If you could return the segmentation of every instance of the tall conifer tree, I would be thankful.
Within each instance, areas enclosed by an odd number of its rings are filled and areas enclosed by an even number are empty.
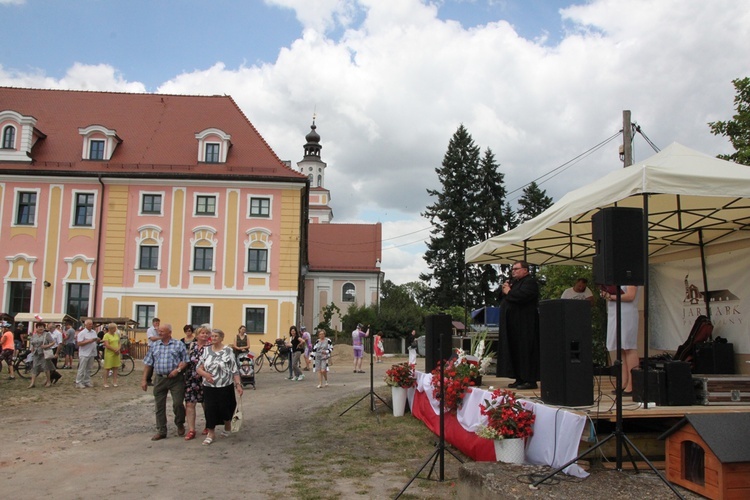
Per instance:
[[[435,169],[442,186],[442,191],[428,189],[428,194],[435,198],[435,202],[427,207],[422,215],[428,219],[433,226],[424,257],[431,272],[421,274],[420,279],[430,283],[429,304],[444,308],[456,305],[464,305],[464,292],[475,295],[465,287],[470,281],[467,277],[467,268],[464,264],[464,254],[466,249],[477,242],[478,225],[476,221],[477,187],[479,182],[480,148],[476,145],[465,127],[461,125],[451,138],[441,166]],[[473,299],[469,297],[469,304],[474,304]],[[471,274],[477,273],[477,269],[472,269]]]

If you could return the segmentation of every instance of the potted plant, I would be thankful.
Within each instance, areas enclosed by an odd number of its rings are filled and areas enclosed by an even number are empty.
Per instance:
[[[480,405],[480,413],[487,417],[487,424],[479,427],[475,432],[480,437],[494,440],[497,460],[510,463],[523,463],[524,459],[525,438],[532,436],[535,417],[533,411],[525,409],[517,399],[514,392],[502,389],[498,389],[492,392],[491,400],[485,400],[484,404]]]
[[[413,367],[406,363],[392,365],[386,372],[384,380],[392,389],[392,394],[393,412],[394,416],[403,416],[405,410],[407,395],[407,389],[416,386],[416,379],[414,375]]]

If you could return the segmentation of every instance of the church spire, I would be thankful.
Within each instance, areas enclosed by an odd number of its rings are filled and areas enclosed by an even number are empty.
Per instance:
[[[305,137],[307,142],[304,146],[304,155],[305,159],[320,159],[322,146],[320,144],[320,136],[316,131],[315,118],[314,114],[313,121],[311,126],[311,130]]]

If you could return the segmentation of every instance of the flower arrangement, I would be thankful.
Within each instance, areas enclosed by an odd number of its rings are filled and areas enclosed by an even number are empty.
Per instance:
[[[465,359],[478,366],[478,375],[485,375],[495,353],[488,349],[489,344],[486,340],[487,334],[487,329],[476,333],[471,339],[471,343],[469,353],[459,348],[455,349],[456,357],[459,362]]]
[[[416,386],[416,380],[412,366],[407,363],[402,363],[400,364],[396,364],[386,371],[386,375],[384,379],[387,385],[394,387],[399,387],[407,389]]]
[[[533,426],[535,419],[535,415],[532,411],[525,409],[517,399],[514,392],[501,389],[496,389],[492,394],[491,400],[485,400],[484,404],[480,405],[480,414],[487,416],[488,422],[486,426],[480,426],[475,433],[480,437],[494,440],[529,437],[533,435]]]
[[[465,358],[448,361],[443,370],[444,389],[445,399],[443,403],[446,411],[456,411],[461,407],[464,395],[469,388],[476,385],[476,379],[479,375],[479,369],[478,364],[471,362]],[[440,392],[440,364],[432,372],[432,377],[431,384],[433,388],[433,397],[439,400],[441,395]]]

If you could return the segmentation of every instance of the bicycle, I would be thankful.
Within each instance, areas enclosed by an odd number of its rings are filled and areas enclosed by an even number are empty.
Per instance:
[[[284,344],[282,339],[277,339],[277,343],[276,346],[269,342],[265,342],[262,340],[258,340],[264,345],[260,354],[255,359],[255,373],[259,372],[262,368],[264,364],[264,360],[268,361],[269,365],[274,367],[279,372],[283,372],[288,368],[287,364],[288,360],[288,355],[285,351],[283,355],[279,347]],[[273,352],[273,357],[270,357],[268,354],[275,346],[276,348]]]
[[[26,348],[17,351],[15,356],[12,361],[15,374],[24,379],[30,378],[33,364],[30,349]]]
[[[120,358],[121,363],[118,375],[122,376],[126,376],[134,371],[134,361],[129,351],[129,340],[126,338],[121,338]],[[97,348],[97,354],[94,365],[92,367],[91,376],[97,374],[101,368],[103,361],[105,348],[101,343]]]

